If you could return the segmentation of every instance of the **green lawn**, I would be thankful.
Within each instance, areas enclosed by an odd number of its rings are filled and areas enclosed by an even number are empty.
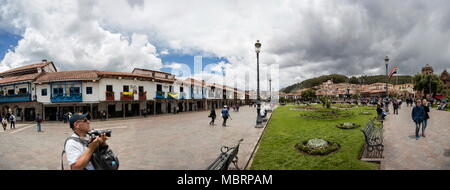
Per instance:
[[[334,119],[309,119],[301,118],[300,114],[306,115],[308,111],[299,111],[289,110],[289,108],[294,108],[297,106],[280,106],[274,111],[270,122],[263,136],[252,164],[251,169],[256,170],[332,170],[336,169],[351,170],[373,170],[378,168],[378,164],[360,161],[358,158],[360,151],[364,143],[364,136],[360,129],[363,128],[368,120],[376,115],[375,107],[360,107],[344,110],[352,113],[348,118]],[[315,156],[300,154],[295,148],[295,144],[311,138],[321,138],[339,143],[341,147],[338,151],[325,156]],[[346,122],[353,122],[361,125],[361,128],[351,129],[339,129],[334,126]],[[370,112],[372,115],[361,115],[362,112]]]

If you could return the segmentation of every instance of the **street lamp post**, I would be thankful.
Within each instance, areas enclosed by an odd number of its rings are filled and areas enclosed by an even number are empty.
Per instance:
[[[269,101],[270,103],[272,99],[270,98],[272,97],[271,94],[272,96],[271,91],[271,78],[269,78]]]
[[[388,93],[388,69],[389,59],[387,55],[384,60],[385,60],[386,72],[386,95],[385,110],[387,112],[389,112],[388,101],[389,94]]]
[[[257,111],[256,128],[260,128],[263,127],[262,124],[262,118],[260,113],[261,109],[260,95],[259,74],[259,56],[261,45],[261,44],[258,39],[257,42],[255,44],[255,50],[257,58]]]
[[[350,89],[348,87],[347,90],[347,99],[350,99],[350,92],[349,94]]]
[[[430,95],[429,96],[430,101],[432,97],[431,83],[432,77],[430,72],[429,77],[429,93]]]

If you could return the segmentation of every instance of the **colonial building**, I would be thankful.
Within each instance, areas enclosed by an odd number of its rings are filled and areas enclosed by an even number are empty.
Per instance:
[[[179,80],[172,74],[158,71],[136,68],[131,73],[121,72],[111,72],[91,70],[63,71],[59,73],[53,63],[45,60],[41,63],[24,66],[0,73],[0,109],[3,115],[14,113],[19,121],[26,120],[33,121],[37,113],[42,115],[45,120],[61,120],[65,112],[89,112],[92,119],[100,118],[100,112],[105,112],[107,117],[118,117],[139,116],[145,113],[150,115],[188,111],[203,110],[213,106],[217,107],[225,105],[242,104],[247,97],[244,92],[224,85],[214,84],[209,84],[204,81],[198,81],[193,79]]]
[[[422,74],[428,75],[429,74],[433,74],[433,72],[434,72],[432,67],[428,64],[426,64],[422,69]]]
[[[335,84],[330,80],[320,85],[313,87],[316,91],[316,96],[324,96],[342,98],[348,95],[359,95],[362,97],[384,97],[386,94],[386,83],[375,83],[367,85],[368,84],[357,84],[341,83]],[[416,93],[413,89],[413,84],[406,84],[396,85],[388,84],[388,90],[390,94],[394,94],[398,96],[402,96],[404,97],[413,95]]]
[[[37,78],[48,73],[56,72],[57,70],[53,63],[43,59],[41,63],[40,63],[23,66],[0,73],[0,108],[2,116],[13,112],[16,116],[18,121],[33,121],[37,113],[42,114],[42,103],[37,100],[37,88],[35,83],[32,82]]]
[[[446,71],[448,70],[445,70],[441,73],[440,78],[441,80],[444,84],[446,89],[450,89],[450,74]]]

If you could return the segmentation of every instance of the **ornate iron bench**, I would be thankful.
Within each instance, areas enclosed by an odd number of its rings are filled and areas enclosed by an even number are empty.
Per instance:
[[[236,146],[232,147],[222,146],[221,148],[221,152],[218,157],[207,169],[208,170],[228,170],[230,164],[233,163],[237,170],[238,169],[239,170],[237,163],[238,161],[238,156],[237,156],[239,149],[240,144],[243,140],[244,139],[240,139],[237,144]]]
[[[374,121],[374,119],[370,119],[367,124],[365,128],[361,130],[363,133],[365,137],[365,143],[363,152],[362,157],[365,158],[374,159],[383,158],[382,154],[384,149],[383,140],[383,128],[381,127],[376,127]]]

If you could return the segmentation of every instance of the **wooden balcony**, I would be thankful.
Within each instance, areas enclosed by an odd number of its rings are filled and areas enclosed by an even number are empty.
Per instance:
[[[122,91],[120,100],[123,101],[134,101],[134,94],[131,92],[123,92]]]
[[[115,100],[114,96],[114,92],[112,92],[106,91],[105,93],[106,97],[106,101],[114,101]]]
[[[144,92],[139,93],[139,100],[142,101],[146,101],[147,99],[147,92],[146,91]]]

